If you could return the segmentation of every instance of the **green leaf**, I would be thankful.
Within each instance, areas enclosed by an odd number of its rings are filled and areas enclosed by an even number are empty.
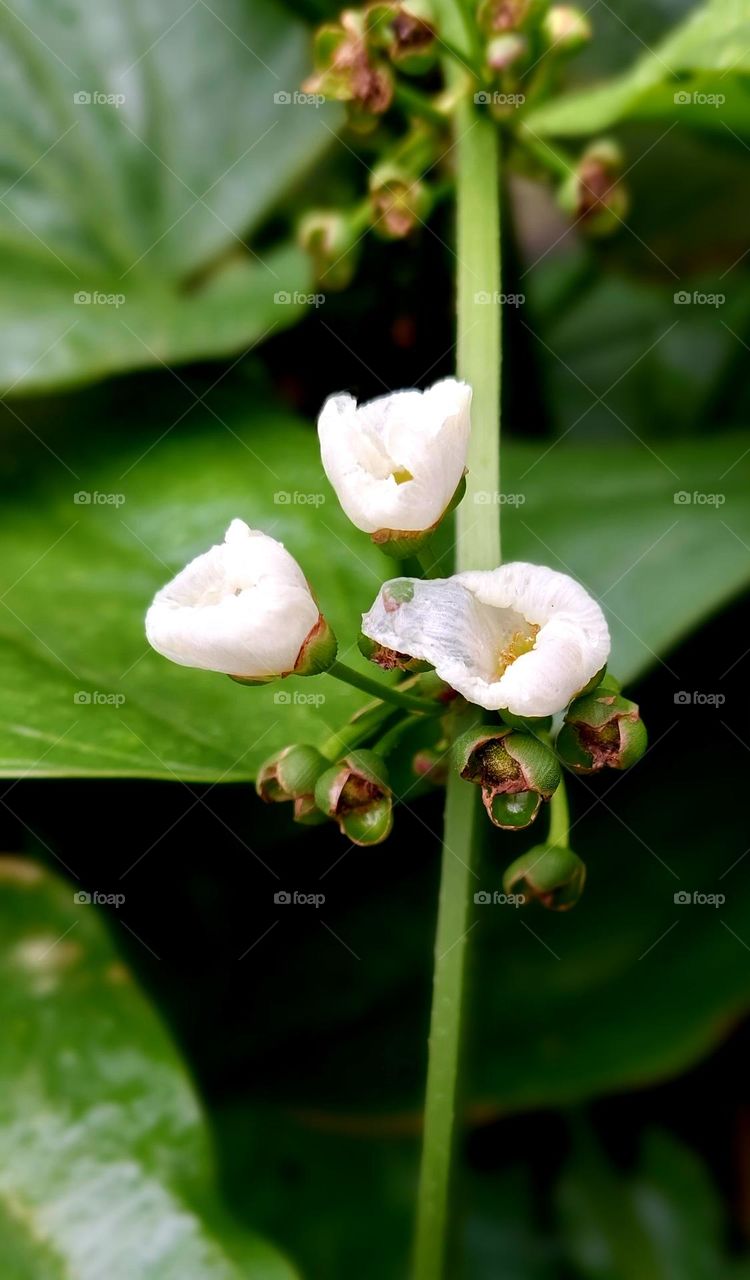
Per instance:
[[[194,430],[157,431],[118,454],[94,445],[77,457],[56,440],[75,476],[68,476],[53,458],[26,494],[11,485],[0,518],[0,686],[5,714],[0,725],[0,774],[131,776],[213,781],[246,781],[269,753],[295,739],[319,744],[365,700],[329,677],[294,678],[262,688],[244,688],[219,675],[176,667],[149,650],[143,635],[144,613],[156,589],[192,557],[221,539],[230,519],[238,515],[283,541],[298,558],[338,636],[343,660],[355,663],[359,619],[393,565],[348,523],[322,473],[314,431],[259,405],[249,414],[234,397],[214,416],[193,410]],[[613,669],[631,681],[749,582],[750,513],[744,498],[750,461],[740,436],[686,444],[608,448],[568,448],[563,444],[508,447],[505,490],[520,497],[517,507],[505,507],[507,557],[546,563],[575,575],[604,600],[613,632]],[[720,491],[721,506],[692,502],[693,495]],[[116,500],[76,505],[76,491]],[[675,491],[688,492],[691,502],[675,504]]]
[[[708,0],[658,45],[645,51],[630,70],[606,83],[569,94],[530,111],[527,122],[534,131],[545,134],[572,135],[601,132],[626,119],[680,121],[689,126],[724,131],[724,126],[743,133],[750,132],[750,85],[742,76],[750,72],[750,18],[745,0]]]
[[[693,1152],[666,1133],[654,1132],[647,1134],[639,1167],[632,1176],[624,1176],[611,1166],[588,1133],[578,1140],[573,1158],[563,1176],[558,1192],[560,1216],[569,1260],[578,1275],[589,1280],[718,1280],[731,1274],[722,1246],[722,1217],[720,1203],[709,1176]]]
[[[0,858],[0,1017],[5,1030],[0,1066],[0,1243],[8,1280],[129,1280],[136,1275],[144,1280],[293,1280],[293,1269],[268,1244],[228,1223],[215,1198],[208,1134],[192,1086],[170,1040],[123,967],[94,905],[76,902],[73,889],[32,862]]]
[[[0,385],[17,393],[99,377],[112,371],[240,350],[296,317],[300,305],[274,305],[274,294],[308,294],[310,269],[300,252],[247,249],[246,239],[331,138],[321,109],[276,97],[293,94],[309,69],[306,28],[265,0],[163,1],[136,0],[125,8],[114,0],[51,5],[44,0],[16,0],[0,9],[0,57],[6,69],[1,101],[5,126],[0,154],[6,190],[0,208],[0,275],[4,282],[0,319],[7,337],[0,352]]]

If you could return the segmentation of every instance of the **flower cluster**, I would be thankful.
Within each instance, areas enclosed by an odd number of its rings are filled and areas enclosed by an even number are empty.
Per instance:
[[[330,746],[293,745],[275,754],[259,771],[256,790],[266,803],[290,802],[295,821],[308,825],[332,820],[353,844],[379,844],[392,831],[394,802],[385,759],[416,716],[432,727],[414,761],[414,775],[439,784],[448,759],[466,782],[479,786],[490,822],[506,831],[528,827],[561,787],[563,765],[577,773],[626,768],[644,753],[647,738],[636,705],[626,700],[606,668],[611,641],[602,609],[577,581],[548,567],[520,562],[438,578],[399,576],[385,582],[361,622],[360,648],[378,668],[406,673],[399,684],[376,683],[336,661],[337,642],[297,561],[278,541],[235,518],[221,543],[195,558],[157,594],[146,616],[146,634],[153,648],[175,663],[223,673],[246,685],[325,672],[375,692],[377,698],[334,734]],[[351,522],[391,555],[413,562],[462,495],[470,429],[471,388],[447,378],[424,391],[402,391],[359,406],[346,393],[329,398],[320,414],[318,427],[323,468]],[[584,883],[581,861],[557,838],[508,871],[508,884],[524,884],[526,893],[561,909],[572,904]]]

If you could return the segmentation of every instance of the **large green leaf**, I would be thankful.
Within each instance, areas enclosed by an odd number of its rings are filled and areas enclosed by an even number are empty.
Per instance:
[[[0,206],[0,318],[5,336],[0,355],[0,385],[18,392],[97,377],[111,370],[238,350],[293,319],[300,306],[274,304],[274,295],[307,293],[309,268],[299,252],[248,251],[243,240],[331,137],[319,108],[288,100],[306,73],[309,55],[306,28],[266,0],[164,0],[157,5],[141,0],[124,7],[113,0],[57,2],[13,0],[0,8],[0,55],[4,141],[0,154],[4,192]]]
[[[292,1280],[293,1270],[271,1247],[228,1222],[215,1197],[208,1135],[191,1084],[170,1040],[120,962],[95,905],[76,902],[73,890],[30,861],[0,859],[0,1009],[4,1031],[0,1067],[0,1247],[8,1280],[178,1280]]]
[[[0,724],[0,773],[54,775],[131,776],[235,781],[250,778],[264,756],[291,739],[323,740],[363,699],[329,678],[295,679],[261,689],[242,688],[221,676],[174,667],[150,651],[143,636],[143,614],[155,590],[193,555],[217,541],[235,514],[281,539],[300,560],[340,638],[343,657],[355,660],[359,616],[393,565],[348,524],[323,476],[314,432],[274,410],[256,409],[252,414],[228,400],[218,419],[195,409],[196,428],[188,433],[178,427],[158,442],[130,445],[117,455],[94,448],[77,455],[56,441],[77,478],[65,474],[54,458],[24,494],[13,484],[0,518],[0,684],[3,712]],[[615,669],[631,680],[749,581],[750,513],[743,499],[750,463],[740,436],[686,444],[610,448],[604,458],[599,448],[509,446],[506,461],[506,489],[525,501],[506,509],[506,555],[554,565],[576,575],[602,598],[612,625]],[[719,490],[725,505],[674,502],[675,491],[704,494]],[[76,505],[75,490],[121,500]]]
[[[657,45],[644,51],[630,70],[604,84],[572,93],[532,110],[527,120],[531,128],[540,133],[564,135],[591,133],[607,129],[625,119],[646,119],[674,121],[724,132],[724,126],[745,133],[750,132],[750,85],[744,77],[750,72],[750,16],[746,0],[706,0],[686,21]]]

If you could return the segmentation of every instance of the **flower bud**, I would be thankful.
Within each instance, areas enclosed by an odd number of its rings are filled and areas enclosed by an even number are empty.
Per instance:
[[[337,210],[313,210],[301,220],[298,229],[298,240],[301,246],[312,258],[316,281],[333,290],[345,289],[350,282],[357,266],[358,250],[358,237],[355,219]]]
[[[626,189],[618,180],[623,164],[622,153],[616,143],[607,139],[601,139],[587,148],[580,159],[574,173],[565,182],[559,191],[559,202],[564,210],[580,221],[582,229],[596,236],[608,234],[617,229],[628,210],[629,202]]]
[[[533,6],[532,0],[481,0],[477,12],[477,21],[480,28],[486,35],[491,36],[495,34],[515,30],[522,26],[528,18]]]
[[[370,175],[369,188],[374,231],[383,238],[391,240],[404,238],[428,217],[432,201],[430,189],[419,177],[410,174],[407,169],[393,163],[384,163],[377,166]]]
[[[506,829],[519,829],[530,825],[537,815],[542,799],[549,799],[561,781],[561,772],[554,754],[546,745],[530,735],[509,729],[489,726],[482,728],[469,730],[458,739],[454,748],[456,764],[463,779],[481,786],[484,805],[493,823]]]
[[[256,782],[256,793],[267,803],[285,802],[299,797],[313,794],[318,777],[328,768],[328,763],[316,748],[305,744],[286,746],[267,760],[259,770]]]
[[[393,77],[387,65],[373,58],[367,44],[365,23],[360,12],[345,9],[339,23],[324,24],[315,34],[313,50],[315,73],[304,85],[305,91],[322,93],[326,97],[345,102],[352,109],[354,123],[361,126],[375,123],[374,118],[387,110],[393,99]]]
[[[606,766],[620,770],[630,767],[644,754],[647,746],[647,731],[640,717],[638,706],[607,687],[600,686],[594,692],[575,700],[568,709],[556,743],[557,753],[567,766],[579,773],[592,773]]]
[[[350,751],[339,763],[325,771],[318,779],[315,788],[315,802],[320,811],[337,822],[340,831],[354,843],[360,845],[379,844],[388,837],[392,827],[392,795],[389,787],[386,767],[382,759],[370,750]]]
[[[546,908],[557,911],[565,911],[574,906],[582,894],[586,877],[585,864],[572,850],[558,846],[539,845],[533,848],[513,862],[507,869],[503,878],[503,886],[506,894],[522,892],[526,901],[535,900]]]
[[[318,808],[315,802],[314,794],[305,794],[294,799],[293,806],[293,821],[299,825],[316,826],[326,822],[327,818]]]
[[[585,13],[576,7],[565,5],[553,5],[545,14],[542,23],[542,31],[550,45],[564,52],[574,52],[590,41],[592,34],[591,25]]]
[[[368,36],[372,43],[384,49],[400,70],[409,75],[421,75],[431,68],[436,58],[436,47],[435,32],[430,22],[427,10],[415,0],[407,4],[391,3],[378,3],[368,6],[365,12],[365,22]]]
[[[517,33],[510,32],[506,34],[493,37],[487,45],[486,56],[487,65],[492,71],[499,72],[506,71],[521,58],[525,55],[528,49],[528,42],[525,37]]]

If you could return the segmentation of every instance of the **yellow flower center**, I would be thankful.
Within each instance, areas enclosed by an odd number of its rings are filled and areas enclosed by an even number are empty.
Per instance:
[[[536,637],[540,629],[538,624],[528,624],[528,630],[519,630],[514,633],[507,644],[500,650],[494,675],[494,679],[500,679],[508,667],[519,657],[533,650],[535,645]]]

